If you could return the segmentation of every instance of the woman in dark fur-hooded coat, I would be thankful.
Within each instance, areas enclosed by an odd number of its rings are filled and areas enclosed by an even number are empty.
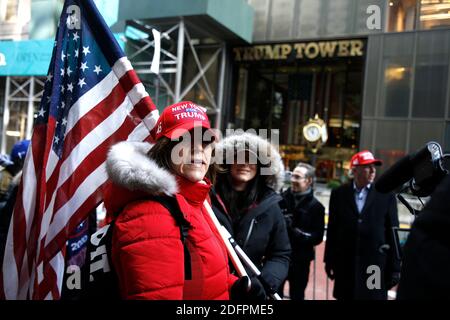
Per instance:
[[[268,141],[250,133],[230,135],[217,144],[216,153],[216,158],[223,159],[224,172],[218,175],[215,191],[216,195],[212,197],[212,203],[217,217],[234,237],[238,244],[259,269],[266,284],[275,290],[279,290],[288,273],[291,249],[285,222],[279,204],[281,197],[277,192],[282,188],[284,176],[284,169],[280,155],[274,147]],[[244,182],[239,180],[249,180]]]

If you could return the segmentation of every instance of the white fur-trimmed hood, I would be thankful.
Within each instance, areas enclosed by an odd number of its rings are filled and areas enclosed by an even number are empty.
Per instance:
[[[245,132],[237,132],[228,136],[219,142],[216,146],[216,155],[224,155],[232,153],[236,151],[249,150],[256,154],[261,162],[268,166],[266,174],[264,175],[266,180],[266,185],[277,191],[281,189],[284,183],[284,166],[280,154],[276,149],[269,141],[251,133]]]
[[[145,142],[133,142],[125,141],[114,145],[107,154],[106,169],[109,177],[113,183],[117,185],[133,191],[139,190],[154,195],[159,195],[161,194],[172,195],[178,192],[178,188],[175,176],[165,169],[160,167],[156,162],[147,156],[147,152],[151,149],[152,145]]]

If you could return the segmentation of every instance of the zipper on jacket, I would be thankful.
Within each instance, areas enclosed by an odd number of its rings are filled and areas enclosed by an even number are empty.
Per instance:
[[[256,219],[254,217],[251,221],[248,233],[247,234],[245,241],[242,247],[243,248],[245,248],[251,235],[253,228],[254,224],[256,223]]]

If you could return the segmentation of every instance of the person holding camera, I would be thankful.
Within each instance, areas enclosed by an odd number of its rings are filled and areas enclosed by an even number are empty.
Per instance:
[[[324,233],[324,222],[325,208],[314,196],[313,184],[315,176],[315,168],[309,164],[303,163],[299,163],[293,171],[291,177],[291,187],[282,194],[283,200],[281,203],[284,212],[292,249],[291,262],[288,276],[290,297],[291,300],[304,300],[304,293],[309,279],[310,263],[314,258],[315,254],[314,247],[322,242]]]
[[[350,163],[353,180],[333,190],[330,197],[329,218],[324,259],[326,272],[329,278],[334,280],[334,298],[341,300],[361,299],[366,300],[387,300],[387,291],[398,283],[400,275],[400,262],[395,253],[394,240],[392,227],[399,227],[396,199],[393,193],[383,194],[377,191],[373,185],[376,175],[376,167],[382,164],[381,160],[375,159],[370,151],[361,151],[353,156]]]
[[[446,176],[438,186],[432,195],[430,200],[414,222],[409,236],[403,249],[402,268],[402,274],[398,289],[397,296],[397,300],[417,300],[450,299],[450,278],[447,276],[450,269],[450,238],[449,234],[450,224],[450,202],[448,199],[450,192],[450,176]]]

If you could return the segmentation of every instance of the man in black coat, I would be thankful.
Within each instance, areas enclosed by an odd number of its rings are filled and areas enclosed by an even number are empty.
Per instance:
[[[322,204],[314,197],[314,193],[312,188],[315,175],[315,168],[308,164],[304,163],[299,163],[291,175],[291,187],[282,194],[283,198],[281,205],[284,210],[292,250],[290,267],[288,276],[290,296],[291,300],[304,300],[304,293],[309,279],[310,263],[314,258],[315,254],[314,247],[322,242],[324,231],[324,215],[325,210]]]
[[[450,299],[450,279],[448,275],[450,268],[450,201],[448,200],[450,192],[450,176],[447,176],[432,195],[431,199],[414,223],[404,249],[401,278],[398,289],[397,299],[402,300],[408,299],[417,300],[435,300]]]
[[[329,278],[334,280],[334,298],[341,300],[357,299],[370,300],[387,300],[387,291],[398,283],[400,275],[400,262],[395,253],[395,247],[392,227],[399,227],[396,200],[394,194],[382,194],[376,191],[373,184],[376,174],[376,165],[381,165],[381,161],[374,158],[371,152],[363,151],[354,155],[351,160],[351,168],[354,179],[349,183],[333,190],[330,198],[328,227],[324,261],[326,272]]]

